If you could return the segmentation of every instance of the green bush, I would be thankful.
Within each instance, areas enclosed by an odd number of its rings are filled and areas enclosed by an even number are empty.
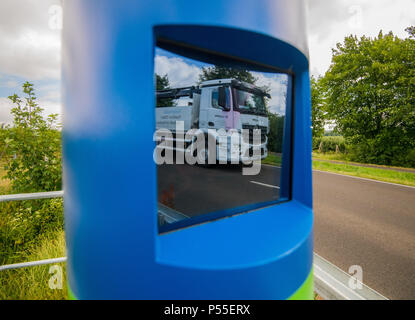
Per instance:
[[[13,269],[0,272],[0,300],[57,300],[68,299],[66,276],[66,263],[58,263],[62,268],[63,281],[62,285],[62,289],[50,289],[49,284],[52,274],[48,272],[53,265],[45,265],[27,268]],[[65,235],[63,231],[50,232],[39,238],[39,243],[32,249],[30,253],[21,256],[18,262],[29,261],[34,261],[62,257],[66,255],[65,239]]]
[[[281,116],[270,113],[268,113],[270,129],[270,131],[268,135],[268,147],[269,151],[277,153],[282,153],[283,151],[284,124],[285,120],[285,116]]]
[[[19,257],[28,252],[32,247],[38,243],[39,237],[52,231],[63,230],[64,223],[63,218],[63,199],[51,199],[49,200],[38,200],[6,203],[1,206],[0,217],[0,264],[18,262]],[[36,206],[40,209],[35,210]]]
[[[353,137],[348,139],[348,154],[351,161],[391,166],[410,167],[415,167],[415,149],[410,147],[413,142],[403,138],[398,138],[392,135],[393,136],[385,134],[375,138],[367,139],[363,139],[359,137]],[[398,142],[399,139],[403,140]]]
[[[32,83],[26,82],[23,86],[23,92],[25,96],[21,98],[16,94],[9,97],[13,104],[11,111],[13,118],[13,125],[2,126],[0,132],[0,151],[6,177],[10,184],[5,192],[23,193],[62,190],[61,143],[60,125],[57,121],[57,115],[50,115],[45,119],[42,114],[43,110],[38,104]],[[51,200],[39,200],[12,202],[0,204],[0,263],[11,263],[18,260],[39,242],[40,238],[50,232],[63,229],[63,208],[62,199],[53,199]]]
[[[410,150],[407,155],[405,160],[406,164],[406,166],[411,167],[415,167],[415,148],[411,150]]]
[[[343,137],[339,136],[322,136],[324,137],[319,137],[313,138],[313,150],[317,150],[324,153],[331,152],[336,152],[338,146],[338,151],[342,153],[346,153],[346,145],[345,140]]]
[[[320,142],[321,144],[322,137],[313,137],[312,140],[312,149],[314,150],[318,150],[319,148]]]
[[[21,98],[16,94],[9,97],[14,106],[11,110],[14,119],[13,126],[6,126],[1,132],[5,147],[4,151],[6,158],[5,169],[7,172],[6,177],[10,180],[12,192],[19,193],[61,190],[62,186],[61,151],[61,135],[59,130],[60,125],[57,121],[57,114],[51,114],[45,120],[42,115],[43,109],[37,104],[37,100],[32,83],[26,82],[23,86],[23,90],[25,97]]]
[[[333,51],[332,62],[329,69],[319,83],[324,97],[325,109],[328,118],[335,121],[337,130],[345,137],[348,148],[348,154],[353,161],[384,165],[401,166],[413,165],[414,155],[412,151],[415,147],[415,84],[414,80],[415,70],[415,27],[406,28],[410,36],[405,38],[399,38],[392,33],[384,34],[381,30],[377,37],[359,37],[352,35],[346,37],[342,43],[338,43]]]

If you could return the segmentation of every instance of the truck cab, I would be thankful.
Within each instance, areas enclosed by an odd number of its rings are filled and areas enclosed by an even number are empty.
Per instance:
[[[267,147],[269,128],[269,123],[266,106],[266,99],[270,97],[264,90],[253,85],[234,79],[217,79],[203,82],[198,86],[157,91],[156,125],[156,129],[168,129],[175,134],[177,130],[176,123],[181,120],[184,124],[184,132],[193,129],[198,129],[204,132],[206,137],[213,134],[217,142],[217,148],[216,153],[218,161],[237,162],[244,163],[250,160],[259,160],[254,157],[266,158],[268,153]],[[253,134],[256,129],[260,130],[260,142],[254,143]],[[220,137],[214,132],[222,132],[226,130],[226,137]],[[239,141],[231,138],[235,133],[239,133]],[[254,148],[261,150],[259,156],[253,152]],[[192,141],[186,141],[188,147]],[[246,135],[242,134],[244,129]]]

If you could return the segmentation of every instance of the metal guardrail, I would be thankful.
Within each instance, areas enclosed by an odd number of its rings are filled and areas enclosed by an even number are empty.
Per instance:
[[[349,283],[352,277],[337,267],[318,255],[314,253],[314,284],[315,292],[325,300],[387,300],[387,298],[362,283],[360,289],[354,289],[350,288]],[[21,194],[5,195],[0,195],[0,202],[43,199],[63,197],[64,191],[57,191],[55,192],[48,192]],[[66,262],[66,257],[57,258],[6,265],[0,266],[0,271],[36,266],[59,263]],[[163,223],[170,223],[182,219],[183,215],[162,205],[158,212],[163,216]]]
[[[52,192],[42,192],[36,193],[16,194],[4,195],[0,195],[0,202],[11,201],[35,200],[39,199],[43,199],[56,198],[63,197],[64,192],[62,191],[54,191]]]
[[[41,260],[37,261],[26,262],[22,263],[12,264],[0,266],[0,271],[23,268],[28,267],[38,266],[42,265],[53,264],[59,263],[66,262],[67,258],[68,257],[60,257],[62,258],[57,258]]]
[[[0,202],[13,201],[35,200],[44,199],[58,198],[63,197],[65,191],[53,191],[51,192],[28,193],[20,194],[0,195]],[[65,256],[60,258],[55,258],[28,262],[13,264],[4,265],[0,266],[0,272],[7,270],[43,265],[57,263],[66,262],[67,258]]]
[[[356,282],[357,280],[339,268],[318,255],[314,252],[314,286],[315,292],[325,300],[388,300],[387,298],[364,284],[360,282],[360,289],[354,289],[350,287],[349,282]]]

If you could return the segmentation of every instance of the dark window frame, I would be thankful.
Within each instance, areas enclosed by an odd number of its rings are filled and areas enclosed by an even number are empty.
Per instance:
[[[191,227],[221,219],[260,210],[268,207],[277,206],[292,200],[292,192],[293,152],[295,104],[294,98],[295,94],[295,73],[291,70],[286,70],[272,66],[260,64],[255,62],[229,56],[222,54],[218,54],[218,61],[224,58],[226,60],[233,59],[241,63],[240,67],[255,71],[283,74],[287,74],[288,78],[284,130],[281,174],[280,183],[280,196],[278,200],[256,203],[218,211],[203,214],[158,227],[158,234],[161,235],[186,228]],[[165,39],[157,39],[155,46],[178,55],[195,60],[195,58],[188,55],[189,50],[192,51],[192,55],[198,55],[198,51],[209,54],[214,59],[215,53],[204,50]],[[198,60],[202,62],[207,62],[199,58]]]

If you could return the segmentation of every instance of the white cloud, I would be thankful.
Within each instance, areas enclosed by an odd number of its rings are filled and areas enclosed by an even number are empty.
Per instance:
[[[38,102],[44,110],[45,115],[52,113],[61,113],[60,98],[60,72],[61,36],[60,31],[55,28],[50,28],[54,18],[53,14],[57,11],[51,11],[52,6],[61,4],[61,0],[44,0],[40,1],[34,0],[1,0],[0,5],[0,72],[2,76],[0,80],[0,88],[6,88],[15,89],[17,94],[21,95],[21,84],[25,81],[35,82],[40,81],[53,82],[54,85],[39,87],[35,85],[35,90],[38,97]],[[12,123],[12,118],[10,114],[11,103],[7,97],[0,97],[0,123]],[[11,90],[3,90],[7,96]]]
[[[186,62],[182,58],[174,57],[170,58],[162,55],[157,55],[155,59],[155,72],[159,75],[165,76],[167,73],[171,87],[182,87],[195,85],[198,81],[202,69]],[[253,72],[253,74],[257,79],[257,85],[261,87],[266,86],[270,88],[271,99],[268,104],[270,111],[281,114],[285,113],[286,92],[287,88],[286,85],[287,75],[283,74],[265,74],[257,72]]]
[[[12,103],[8,98],[0,97],[0,124],[12,124],[13,120],[13,118],[10,112],[11,109],[13,104]]]
[[[270,92],[271,98],[268,103],[268,107],[271,112],[280,114],[281,115],[285,114],[286,104],[287,86],[288,76],[285,74],[266,74],[255,72],[252,74],[258,79],[256,84],[261,87],[265,86],[269,88]]]
[[[49,22],[52,17],[48,11],[51,5],[61,4],[59,0],[44,0],[40,1],[32,0],[2,0],[0,6],[0,71],[4,74],[10,74],[32,80],[49,78],[56,79],[60,79],[60,50],[61,46],[60,31],[49,28]]]
[[[61,94],[60,87],[55,85],[50,85],[46,86],[42,86],[36,89],[37,92],[41,92],[42,93],[40,97],[38,98],[44,101],[48,101],[59,102],[61,101]]]
[[[7,79],[0,79],[0,87],[9,88],[16,87],[17,83],[13,77],[19,77],[29,81],[50,79],[60,83],[60,53],[61,43],[60,32],[50,26],[56,17],[51,16],[53,5],[61,4],[61,0],[0,0],[0,74],[14,76]],[[324,74],[331,62],[331,49],[346,36],[350,34],[376,36],[381,28],[385,32],[392,31],[400,37],[406,37],[405,28],[411,25],[415,25],[415,0],[410,0],[308,0],[309,8],[308,28],[311,70],[314,75]],[[198,81],[201,70],[198,66],[185,63],[181,58],[169,58],[165,56],[156,56],[155,70],[160,75],[168,74],[170,82],[173,87],[194,85]],[[39,99],[44,102],[45,113],[60,112],[60,89],[58,85],[53,88],[35,88],[40,94]],[[285,95],[277,81],[267,80],[260,77],[258,84],[267,82],[271,88],[273,98],[269,104],[276,110],[284,111],[277,107],[282,105]],[[11,118],[5,112],[8,105],[8,98],[1,98],[0,122]]]
[[[183,59],[175,57],[171,58],[164,56],[157,55],[155,59],[155,72],[159,75],[163,76],[167,74],[171,87],[182,87],[195,85],[199,79],[199,75],[201,72],[201,68],[197,67],[198,66],[187,64]]]
[[[330,49],[335,48],[337,42],[342,42],[347,35],[354,34],[360,37],[364,35],[372,37],[377,36],[381,29],[385,33],[390,31],[402,38],[408,37],[405,28],[411,25],[415,25],[415,0],[397,0],[393,1],[387,0],[308,0],[309,9],[308,26],[311,71],[313,75],[324,74],[331,62],[332,53]]]
[[[62,122],[62,104],[59,102],[47,100],[40,99],[38,102],[38,103],[42,108],[44,117],[46,117],[50,115],[51,114],[58,114],[58,121],[61,122]]]

